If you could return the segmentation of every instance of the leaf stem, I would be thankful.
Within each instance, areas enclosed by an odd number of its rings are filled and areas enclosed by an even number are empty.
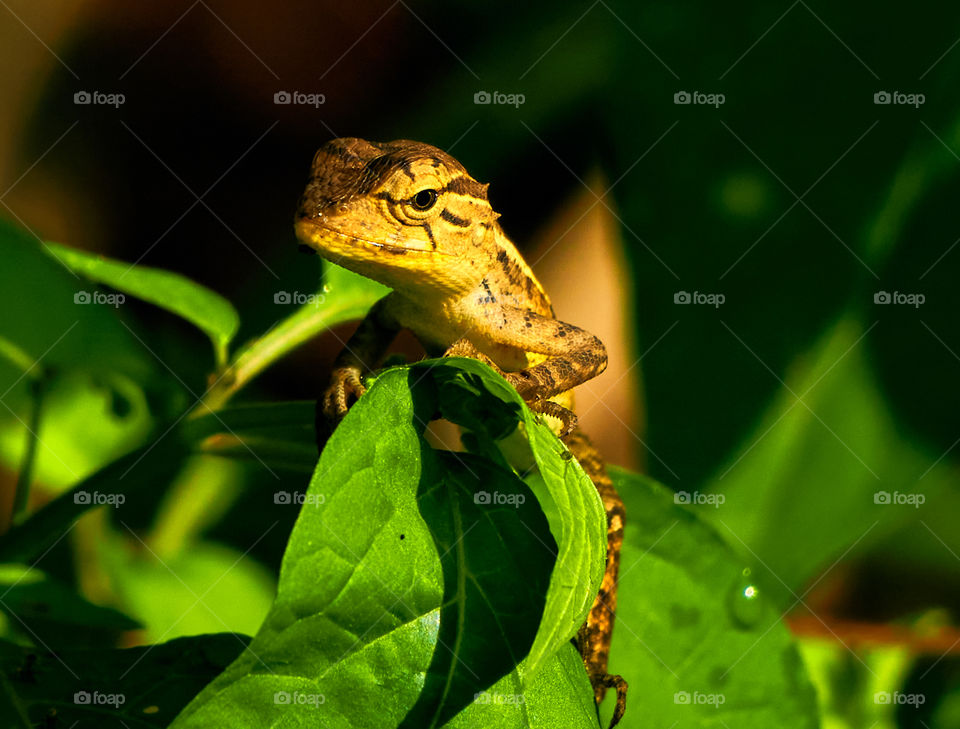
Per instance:
[[[363,316],[373,302],[365,297],[349,297],[341,305],[328,305],[318,314],[316,307],[313,303],[304,304],[296,313],[280,322],[266,333],[238,350],[232,361],[204,397],[190,413],[190,418],[202,415],[212,410],[219,410],[240,390],[272,364],[316,335],[334,326]]]
[[[12,525],[18,524],[26,518],[33,471],[36,458],[36,451],[39,440],[38,432],[40,424],[43,402],[47,386],[47,377],[43,376],[30,380],[30,413],[26,430],[26,443],[22,461],[17,478],[11,520]]]

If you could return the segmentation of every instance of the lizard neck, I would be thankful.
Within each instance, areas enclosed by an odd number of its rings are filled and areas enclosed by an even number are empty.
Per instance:
[[[513,306],[530,310],[543,315],[553,316],[551,303],[543,287],[516,247],[497,222],[493,222],[489,234],[489,241],[485,247],[488,257],[488,268],[483,280],[491,290],[494,296]]]

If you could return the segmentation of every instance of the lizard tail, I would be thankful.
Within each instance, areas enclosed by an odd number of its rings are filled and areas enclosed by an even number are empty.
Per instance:
[[[625,518],[624,505],[607,472],[600,454],[587,437],[579,428],[562,439],[594,483],[601,498],[607,517],[607,550],[605,570],[600,589],[585,623],[578,632],[576,642],[592,684],[597,704],[601,702],[608,688],[616,688],[617,702],[610,725],[611,729],[617,724],[625,711],[627,684],[623,677],[610,675],[607,670],[617,599],[617,581]]]

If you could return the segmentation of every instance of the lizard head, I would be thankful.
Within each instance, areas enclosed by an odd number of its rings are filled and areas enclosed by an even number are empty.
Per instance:
[[[498,216],[487,201],[487,186],[472,179],[461,164],[441,149],[404,139],[380,144],[356,138],[340,138],[328,142],[317,151],[295,220],[297,238],[329,260],[401,291],[429,290],[450,293],[465,292],[476,286],[483,276],[482,245]]]

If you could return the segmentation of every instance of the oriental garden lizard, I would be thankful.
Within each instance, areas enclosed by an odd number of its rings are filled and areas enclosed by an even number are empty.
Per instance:
[[[603,372],[608,360],[603,342],[586,331],[556,319],[549,298],[532,271],[502,229],[487,197],[487,185],[476,182],[459,162],[437,147],[406,140],[375,144],[355,137],[330,140],[316,153],[295,220],[297,238],[329,260],[391,287],[392,292],[375,304],[336,360],[331,382],[318,405],[331,425],[343,418],[351,402],[365,392],[360,377],[377,365],[400,329],[411,330],[431,356],[463,356],[481,359],[501,373],[533,410],[558,419],[558,434],[595,484],[606,511],[608,544],[605,571],[598,595],[575,640],[599,704],[610,686],[617,690],[617,703],[610,727],[618,723],[625,709],[627,684],[621,677],[607,674],[625,510],[596,449],[576,426],[571,389]]]

